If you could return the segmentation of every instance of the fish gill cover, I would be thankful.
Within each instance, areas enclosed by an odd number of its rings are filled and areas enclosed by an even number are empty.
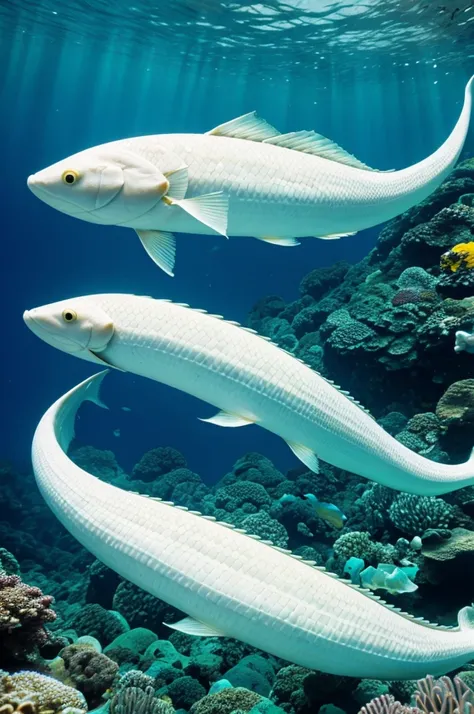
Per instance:
[[[401,168],[427,155],[447,136],[459,112],[462,87],[472,70],[472,3],[328,2],[321,0],[258,3],[181,0],[171,3],[17,1],[0,3],[2,76],[0,86],[4,168],[0,177],[3,198],[4,389],[0,481],[0,710],[1,714],[76,714],[94,709],[119,714],[157,713],[226,714],[241,712],[280,714],[407,712],[471,711],[474,681],[471,666],[439,681],[385,682],[333,676],[295,666],[231,639],[194,638],[163,627],[183,615],[120,577],[91,556],[57,523],[36,489],[29,462],[30,436],[40,415],[59,394],[89,372],[24,335],[21,310],[68,294],[117,290],[171,297],[235,318],[268,337],[358,398],[390,434],[414,451],[441,463],[463,463],[473,446],[474,406],[473,334],[474,330],[474,164],[468,157],[429,198],[382,229],[331,243],[308,242],[290,250],[217,238],[182,245],[181,274],[172,286],[120,235],[52,213],[25,193],[25,176],[73,151],[116,138],[162,131],[202,131],[254,108],[284,131],[316,128],[377,168]],[[353,557],[367,567],[391,566],[413,572],[417,589],[411,592],[377,591],[391,604],[440,624],[455,625],[457,610],[474,600],[474,495],[472,486],[440,499],[399,493],[324,464],[317,476],[291,458],[263,433],[221,435],[193,422],[200,406],[132,380],[110,390],[111,412],[100,418],[85,409],[69,456],[82,468],[121,488],[165,499],[242,528],[348,579],[346,564]],[[307,493],[345,514],[342,529],[318,514]]]

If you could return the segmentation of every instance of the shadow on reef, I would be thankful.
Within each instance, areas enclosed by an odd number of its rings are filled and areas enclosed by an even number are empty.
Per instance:
[[[0,667],[0,714],[77,714],[95,708],[115,714],[242,714],[345,714],[409,714],[442,712],[442,705],[467,713],[474,702],[474,671],[468,667],[453,681],[385,682],[338,677],[294,666],[232,639],[195,638],[167,629],[162,623],[180,620],[180,613],[126,581],[94,559],[54,521],[29,474],[18,475],[10,465],[2,465],[0,499]],[[249,325],[272,339],[330,379],[339,382],[374,413],[382,427],[407,446],[433,460],[453,463],[465,460],[474,443],[474,360],[469,339],[474,327],[474,185],[474,161],[466,161],[429,199],[387,225],[370,255],[355,267],[344,263],[310,272],[301,282],[300,298],[288,304],[274,295],[258,301],[249,317]],[[402,609],[444,624],[455,624],[458,609],[474,600],[474,487],[468,487],[440,499],[395,492],[323,463],[319,476],[300,466],[283,475],[268,458],[256,453],[246,454],[212,487],[188,468],[184,455],[162,446],[145,453],[129,475],[122,470],[112,452],[74,444],[70,456],[79,466],[118,487],[166,499],[243,528],[357,583],[369,578],[369,586]],[[465,333],[462,351],[454,352],[456,331]]]

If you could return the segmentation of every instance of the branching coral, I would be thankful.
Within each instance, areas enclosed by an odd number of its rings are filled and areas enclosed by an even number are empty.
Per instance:
[[[428,676],[424,679],[417,682],[417,689],[414,696],[417,706],[426,714],[469,714],[472,710],[474,706],[474,693],[460,678],[456,677],[452,680],[448,677],[442,677],[436,681],[432,676]]]
[[[144,690],[136,687],[127,687],[114,695],[110,701],[110,714],[173,714],[174,708],[168,703],[156,697],[153,687],[148,687]]]
[[[8,663],[14,661],[30,661],[38,655],[38,650],[48,642],[48,634],[44,627],[45,623],[54,621],[56,617],[55,612],[49,608],[54,599],[50,596],[45,596],[39,588],[28,586],[16,575],[0,575],[0,663]]]

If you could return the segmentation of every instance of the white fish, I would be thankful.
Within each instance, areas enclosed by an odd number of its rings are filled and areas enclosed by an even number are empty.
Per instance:
[[[360,405],[292,355],[254,332],[199,310],[162,300],[123,294],[103,294],[74,298],[26,311],[24,315],[25,322],[32,331],[50,345],[83,359],[153,379],[188,393],[213,405],[220,410],[215,416],[203,420],[224,427],[235,427],[256,424],[282,437],[301,461],[314,472],[318,472],[318,458],[338,467],[378,482],[397,490],[426,495],[435,495],[453,491],[474,483],[474,455],[465,464],[449,465],[434,462],[410,450],[384,431]]]
[[[172,232],[229,236],[251,236],[282,246],[296,246],[298,237],[338,238],[389,220],[424,199],[436,189],[451,170],[462,149],[470,121],[472,78],[466,86],[463,110],[452,133],[437,151],[421,162],[396,172],[381,172],[371,169],[331,141],[312,131],[300,131],[283,134],[253,113],[242,116],[203,134],[167,134],[124,139],[91,148],[71,156],[29,177],[28,185],[35,195],[57,210],[92,223],[123,226],[135,229],[150,257],[169,275],[173,275],[175,256],[175,240]]]
[[[451,630],[418,620],[387,605],[371,594],[276,546],[214,519],[166,502],[122,490],[98,479],[80,468],[69,459],[66,452],[74,433],[74,419],[81,402],[90,400],[100,404],[99,389],[104,372],[87,379],[55,402],[43,416],[35,432],[32,448],[32,461],[37,484],[47,504],[59,520],[82,545],[103,563],[129,581],[187,614],[185,618],[169,627],[197,636],[232,637],[296,664],[335,674],[386,680],[416,679],[430,672],[435,676],[460,667],[474,656],[474,609],[466,606],[458,613],[459,627]]]

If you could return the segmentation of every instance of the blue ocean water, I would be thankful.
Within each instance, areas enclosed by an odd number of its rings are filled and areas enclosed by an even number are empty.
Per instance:
[[[315,128],[369,164],[381,168],[402,168],[433,152],[449,133],[459,114],[465,82],[472,72],[474,12],[468,3],[328,2],[321,0],[253,3],[186,0],[165,4],[148,0],[90,0],[4,0],[0,4],[0,106],[2,226],[2,399],[0,455],[26,467],[32,434],[40,417],[53,400],[92,371],[91,366],[42,344],[22,323],[22,310],[62,298],[96,292],[127,292],[170,298],[244,322],[252,304],[267,293],[294,300],[300,280],[310,269],[344,259],[355,263],[373,247],[379,227],[339,241],[306,240],[299,248],[283,249],[246,238],[228,240],[217,237],[179,236],[175,279],[168,278],[150,262],[132,230],[86,224],[60,214],[37,200],[26,188],[26,176],[78,150],[107,141],[135,135],[171,132],[200,132],[253,109],[283,131]],[[113,450],[125,469],[133,465],[144,451],[158,445],[172,445],[185,454],[190,467],[212,481],[226,472],[241,454],[254,449],[266,454],[284,471],[296,462],[279,439],[259,429],[219,430],[197,421],[198,416],[210,416],[210,408],[180,393],[129,375],[113,375],[104,393],[111,409],[108,414],[91,412],[79,429],[82,441]],[[470,155],[469,140],[463,155]]]

